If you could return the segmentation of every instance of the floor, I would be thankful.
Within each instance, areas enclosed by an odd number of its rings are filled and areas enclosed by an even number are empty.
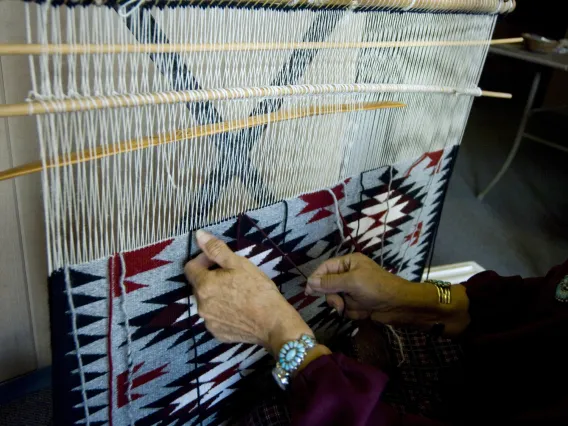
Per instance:
[[[522,112],[522,102],[506,104],[494,100],[480,99],[475,102],[449,188],[437,237],[432,265],[441,265],[473,260],[485,268],[494,270],[503,275],[535,276],[545,274],[549,268],[568,259],[568,154],[527,140],[523,141],[518,155],[509,171],[482,202],[475,195],[490,182],[504,161],[512,144]],[[531,124],[537,134],[545,134],[558,143],[567,143],[568,128],[565,117],[548,115],[541,117],[535,116]]]

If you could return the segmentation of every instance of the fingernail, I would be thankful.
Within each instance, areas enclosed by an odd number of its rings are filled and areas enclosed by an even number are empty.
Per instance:
[[[314,286],[319,287],[321,283],[321,278],[319,277],[310,277],[307,282],[309,285],[313,285]]]
[[[212,237],[213,239],[212,235],[202,230],[197,230],[195,235],[196,237],[196,239],[200,246],[202,246],[206,244]]]

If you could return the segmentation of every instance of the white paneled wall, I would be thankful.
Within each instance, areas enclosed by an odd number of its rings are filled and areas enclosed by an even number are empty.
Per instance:
[[[36,368],[50,364],[50,338],[48,308],[47,273],[40,179],[40,174],[0,182],[0,381],[28,372]],[[0,119],[0,170],[40,159],[34,118]],[[27,57],[0,57],[0,103],[22,102],[27,96],[30,86]],[[19,1],[2,1],[0,5],[0,43],[25,43],[24,4]]]

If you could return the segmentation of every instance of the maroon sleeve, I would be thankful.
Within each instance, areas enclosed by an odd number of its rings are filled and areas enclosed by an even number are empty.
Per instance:
[[[371,366],[362,364],[341,354],[333,354],[320,357],[309,364],[292,382],[290,398],[290,406],[293,425],[301,425],[312,426],[316,425],[359,426],[373,425],[377,426],[399,424],[399,417],[391,407],[381,402],[380,397],[388,380],[387,375]]]
[[[464,424],[486,424],[489,417],[491,424],[568,424],[568,419],[565,402],[567,394],[562,391],[564,384],[568,383],[568,369],[563,368],[568,355],[565,343],[568,329],[568,304],[561,301],[564,292],[556,290],[568,272],[568,262],[554,268],[542,278],[501,277],[494,272],[484,272],[473,277],[464,284],[469,298],[471,323],[462,336],[464,375],[460,389],[453,394],[455,398],[451,405],[455,411],[455,416]]]
[[[551,269],[546,276],[538,278],[530,278],[524,279],[519,276],[503,277],[492,271],[486,271],[474,276],[464,283],[469,300],[469,311],[471,319],[471,323],[467,331],[468,335],[477,335],[487,333],[497,333],[509,330],[531,320],[531,317],[538,316],[545,311],[551,314],[557,310],[563,310],[568,307],[568,303],[557,303],[554,298],[558,284],[568,273],[568,261]]]

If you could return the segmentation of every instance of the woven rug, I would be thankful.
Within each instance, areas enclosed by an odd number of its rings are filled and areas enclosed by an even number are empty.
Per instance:
[[[53,350],[55,424],[122,425],[168,425],[221,424],[249,407],[243,402],[255,388],[254,383],[270,368],[272,361],[264,349],[253,345],[220,343],[206,331],[183,273],[184,262],[199,252],[191,233],[134,250],[56,271],[50,276],[50,291]],[[411,280],[419,280],[427,259],[457,147],[425,154],[415,160],[366,172],[320,191],[305,194],[204,228],[228,243],[231,248],[257,265],[278,285],[286,298],[300,312],[321,341],[351,328],[326,305],[324,298],[304,296],[305,277],[326,259],[353,251],[352,239],[356,240],[362,251],[387,269]]]

